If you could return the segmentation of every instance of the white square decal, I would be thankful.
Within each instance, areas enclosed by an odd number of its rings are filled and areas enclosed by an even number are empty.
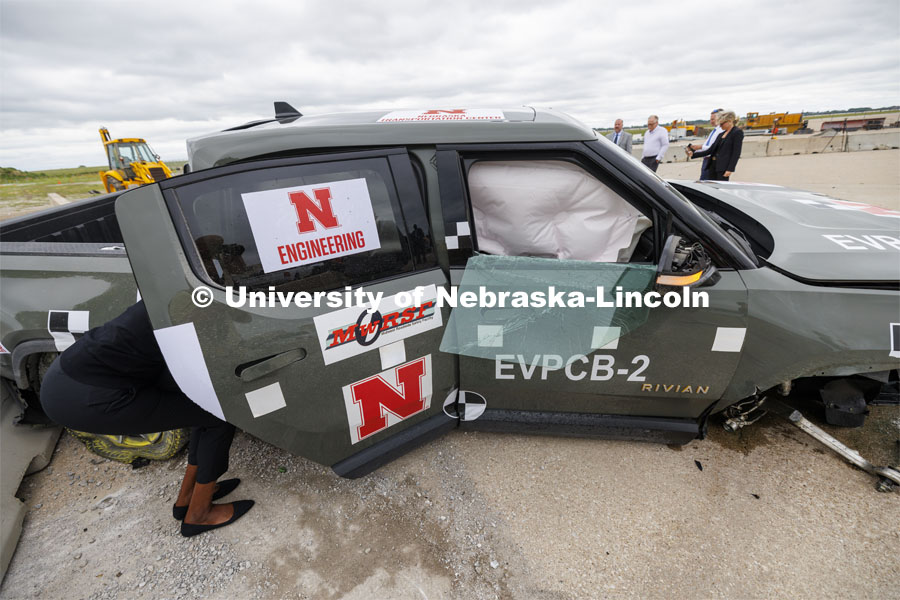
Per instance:
[[[245,394],[249,406],[254,417],[255,418],[265,415],[287,406],[279,383],[276,382],[272,384]]]
[[[621,335],[621,327],[594,326],[591,344],[591,349],[598,349],[613,350],[617,349],[619,338]]]
[[[746,328],[740,328],[718,327],[715,339],[712,347],[712,351],[725,352],[740,352],[743,344],[746,332]]]
[[[385,370],[402,363],[406,361],[405,343],[401,340],[379,348],[381,364],[381,368]]]
[[[478,325],[477,331],[478,343],[478,347],[503,347],[503,325]]]

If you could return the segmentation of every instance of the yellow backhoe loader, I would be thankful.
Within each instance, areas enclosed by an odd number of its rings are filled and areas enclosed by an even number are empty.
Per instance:
[[[107,193],[161,180],[171,177],[172,173],[158,155],[154,153],[144,139],[136,138],[110,139],[109,131],[104,127],[98,129],[109,161],[109,170],[100,172],[100,176]]]

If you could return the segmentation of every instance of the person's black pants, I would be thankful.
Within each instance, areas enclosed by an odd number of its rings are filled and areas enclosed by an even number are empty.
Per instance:
[[[170,376],[152,385],[121,389],[107,388],[84,384],[72,378],[61,369],[58,359],[51,365],[42,381],[40,401],[45,413],[55,422],[75,430],[104,435],[143,434],[192,427],[188,450],[188,463],[198,466],[197,483],[212,483],[228,470],[229,451],[235,430],[234,426],[217,418],[194,403],[180,391]]]
[[[643,157],[641,160],[642,163],[656,173],[659,164],[656,159],[656,157]]]

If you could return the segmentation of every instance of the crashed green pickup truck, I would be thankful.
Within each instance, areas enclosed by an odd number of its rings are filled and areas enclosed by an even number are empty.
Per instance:
[[[777,186],[728,182],[665,182],[591,129],[559,112],[529,108],[377,111],[309,117],[277,102],[276,116],[188,141],[190,172],[161,182],[2,223],[1,375],[17,388],[29,410],[40,411],[37,392],[45,365],[85,330],[103,324],[142,296],[171,372],[190,399],[256,437],[356,478],[436,436],[456,428],[625,438],[681,443],[703,436],[710,415],[723,412],[732,429],[750,423],[767,396],[800,387],[820,389],[830,421],[860,425],[868,402],[897,380],[900,349],[900,213]],[[531,305],[497,305],[504,290],[524,293]],[[582,293],[582,305],[553,306],[558,293]],[[463,291],[480,292],[496,303],[462,304]],[[618,296],[636,298],[644,304],[620,306]]]

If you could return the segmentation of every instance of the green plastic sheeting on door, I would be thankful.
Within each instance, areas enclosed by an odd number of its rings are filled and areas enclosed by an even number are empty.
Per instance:
[[[476,255],[469,259],[456,295],[456,305],[452,310],[440,347],[440,351],[478,358],[493,359],[499,355],[520,354],[526,357],[553,354],[561,356],[587,355],[606,346],[614,345],[618,339],[646,322],[649,309],[645,307],[620,308],[597,305],[601,302],[615,302],[616,292],[646,292],[652,289],[656,275],[656,266],[562,260],[541,258]],[[600,292],[604,297],[598,302]]]

